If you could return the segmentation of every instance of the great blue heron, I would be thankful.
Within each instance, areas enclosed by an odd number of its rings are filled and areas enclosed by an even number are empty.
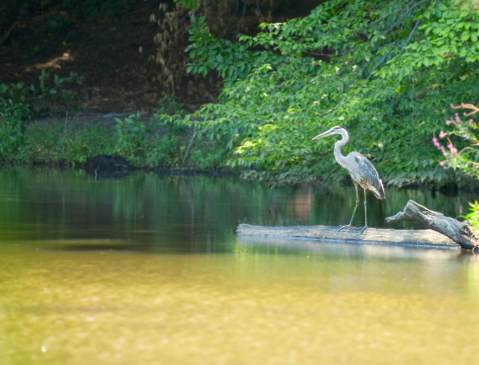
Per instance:
[[[358,185],[364,190],[364,206],[365,224],[361,232],[364,232],[367,228],[367,201],[366,196],[368,190],[372,191],[375,196],[379,199],[385,199],[385,193],[383,185],[378,173],[373,164],[364,156],[358,152],[352,152],[345,156],[341,153],[341,148],[347,144],[349,140],[348,132],[342,127],[336,126],[314,137],[313,140],[317,140],[324,137],[337,134],[342,136],[341,140],[337,141],[334,146],[334,156],[339,165],[346,169],[352,178],[356,194],[356,202],[349,224],[340,228],[351,227],[354,217],[360,201],[358,189]]]

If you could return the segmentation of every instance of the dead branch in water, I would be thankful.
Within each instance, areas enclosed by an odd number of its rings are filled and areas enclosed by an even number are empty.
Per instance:
[[[404,220],[408,220],[420,223],[424,226],[442,234],[448,237],[465,249],[475,249],[478,245],[478,239],[474,234],[468,224],[446,216],[442,213],[431,210],[426,207],[419,204],[413,200],[409,200],[403,210],[393,216],[386,218],[386,222],[390,223]]]

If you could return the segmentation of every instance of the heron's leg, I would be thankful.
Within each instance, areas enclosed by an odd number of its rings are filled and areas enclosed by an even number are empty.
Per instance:
[[[358,189],[358,185],[353,181],[353,184],[355,189],[356,199],[354,209],[348,225],[342,226],[338,229],[341,230],[346,228],[350,228],[352,227],[352,223],[354,219],[356,211],[359,205],[360,201]]]
[[[365,223],[361,231],[361,233],[365,233],[363,232],[368,228],[367,219],[367,193],[366,189],[363,189],[364,195],[364,215]]]
[[[354,185],[356,197],[355,205],[353,211],[352,215],[350,219],[350,221],[348,225],[351,226],[355,216],[355,214],[359,205],[360,201],[358,189],[358,185],[356,183],[352,184]]]

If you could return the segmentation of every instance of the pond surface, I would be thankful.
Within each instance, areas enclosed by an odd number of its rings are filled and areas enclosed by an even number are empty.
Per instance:
[[[0,169],[0,364],[377,364],[476,364],[479,347],[479,260],[469,254],[458,251],[423,250],[347,245],[301,244],[278,245],[237,241],[233,230],[239,222],[262,224],[340,224],[348,222],[355,195],[351,187],[328,187],[272,188],[233,179],[197,177],[160,177],[153,174],[136,174],[120,180],[95,180],[80,172],[44,170]],[[415,190],[389,191],[387,202],[370,201],[369,221],[371,226],[383,226],[383,217],[399,211],[410,198],[452,216],[459,216],[473,197],[464,195],[452,197]],[[363,218],[358,212],[358,225]]]

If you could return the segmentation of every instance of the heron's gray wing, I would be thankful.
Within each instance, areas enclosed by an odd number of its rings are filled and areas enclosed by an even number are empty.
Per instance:
[[[384,188],[382,182],[376,169],[369,159],[368,159],[363,155],[358,152],[351,152],[348,157],[352,158],[356,166],[355,171],[355,176],[352,175],[353,179],[356,178],[358,179],[358,183],[364,188],[371,190],[379,199],[384,199],[385,195]]]

